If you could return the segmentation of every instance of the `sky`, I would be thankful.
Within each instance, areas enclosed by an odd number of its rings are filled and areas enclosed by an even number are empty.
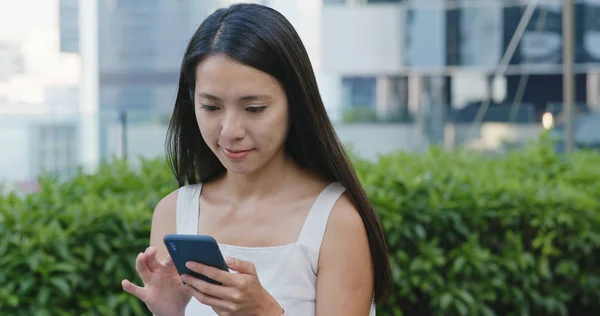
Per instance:
[[[58,0],[0,0],[0,40],[4,40],[8,39],[15,40],[21,40],[30,36],[31,33],[37,33],[49,30],[58,30]]]

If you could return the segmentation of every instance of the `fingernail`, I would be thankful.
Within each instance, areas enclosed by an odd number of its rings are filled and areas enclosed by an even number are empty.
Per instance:
[[[227,264],[231,264],[230,265],[234,264],[235,260],[233,258],[229,257],[227,257],[226,260]]]
[[[190,269],[193,269],[195,265],[193,262],[186,262],[186,267]]]

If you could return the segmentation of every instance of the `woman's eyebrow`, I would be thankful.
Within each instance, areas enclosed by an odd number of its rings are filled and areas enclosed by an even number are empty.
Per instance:
[[[246,95],[248,96],[243,96],[239,98],[239,100],[244,102],[259,101],[267,101],[271,100],[271,97],[267,95]],[[212,95],[208,93],[201,92],[197,94],[199,95],[197,96],[201,97],[215,101],[222,101],[222,99],[216,96]]]

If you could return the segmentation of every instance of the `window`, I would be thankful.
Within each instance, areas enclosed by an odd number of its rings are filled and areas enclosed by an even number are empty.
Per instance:
[[[153,87],[149,86],[123,86],[120,91],[117,103],[117,109],[122,110],[140,110],[153,109],[155,101],[155,92]]]
[[[376,108],[376,77],[347,77],[342,79],[342,84],[343,94],[342,99],[343,103],[343,107],[350,108]]]
[[[44,172],[56,175],[62,177],[66,177],[72,175],[76,170],[78,164],[75,147],[77,143],[77,130],[74,124],[66,124],[53,123],[49,124],[43,124],[36,127],[36,136],[38,145],[33,149],[36,151],[37,163],[37,174]]]

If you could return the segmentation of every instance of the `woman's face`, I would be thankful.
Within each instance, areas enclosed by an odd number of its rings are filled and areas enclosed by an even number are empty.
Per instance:
[[[241,174],[251,173],[259,169],[275,158],[283,158],[283,151],[288,128],[288,105],[285,93],[275,79],[269,75],[253,68],[240,63],[225,55],[214,55],[206,58],[199,63],[196,69],[195,98],[194,97],[196,119],[202,136],[204,140],[228,171]]]

